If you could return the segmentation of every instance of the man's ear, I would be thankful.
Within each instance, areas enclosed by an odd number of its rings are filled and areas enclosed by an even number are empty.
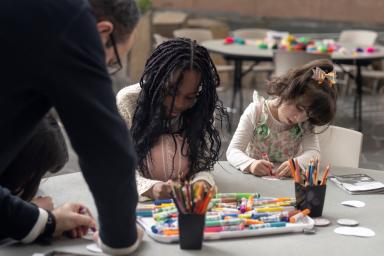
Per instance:
[[[113,24],[109,21],[100,21],[102,22],[98,22],[96,26],[101,38],[103,44],[104,46],[107,42],[109,38],[109,35],[113,32],[114,28]]]

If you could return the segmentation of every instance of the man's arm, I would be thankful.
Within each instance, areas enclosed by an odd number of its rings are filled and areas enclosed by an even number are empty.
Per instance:
[[[104,53],[92,14],[87,10],[78,15],[58,41],[51,49],[54,49],[46,57],[46,66],[44,72],[49,81],[41,87],[57,110],[66,129],[73,147],[78,155],[81,168],[84,176],[94,197],[99,216],[101,241],[109,248],[118,248],[123,249],[134,244],[137,238],[135,210],[138,198],[135,180],[135,171],[136,159],[130,136],[122,119],[118,113],[110,79],[105,66]]]
[[[46,223],[47,217],[48,216],[46,212],[29,203],[24,201],[18,197],[11,194],[9,190],[5,188],[0,186],[0,233],[0,237],[7,237],[27,243],[34,241],[40,234]]]

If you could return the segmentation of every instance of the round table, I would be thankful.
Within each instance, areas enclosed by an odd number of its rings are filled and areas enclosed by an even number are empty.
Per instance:
[[[243,100],[241,91],[242,87],[242,77],[251,70],[242,71],[242,65],[243,61],[252,61],[256,62],[265,61],[273,61],[274,50],[270,49],[261,49],[255,45],[225,44],[223,39],[216,39],[202,42],[201,45],[211,52],[220,54],[227,60],[234,62],[234,82],[231,106],[233,108],[237,93],[239,93],[240,99],[240,110],[243,111]],[[356,75],[348,74],[355,80],[357,87],[354,108],[355,117],[358,119],[358,130],[362,131],[362,82],[361,67],[369,65],[376,60],[384,59],[384,46],[376,45],[373,47],[377,50],[372,53],[353,53],[353,51],[358,46],[343,44],[342,47],[346,48],[346,52],[335,52],[331,54],[332,61],[337,64],[347,64],[356,66]]]

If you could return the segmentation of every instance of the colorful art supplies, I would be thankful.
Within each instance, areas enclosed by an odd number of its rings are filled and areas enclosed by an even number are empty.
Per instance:
[[[204,228],[206,224],[205,215],[214,192],[214,188],[213,187],[208,190],[200,183],[191,184],[191,183],[187,181],[182,183],[171,183],[172,191],[171,195],[178,212],[178,230],[174,228],[171,233],[164,233],[165,235],[174,234],[179,234],[180,238],[180,249],[190,249],[197,250],[202,248]],[[172,210],[159,213],[160,217],[161,218],[167,215],[172,217],[172,214],[176,214],[177,212]],[[211,222],[217,222],[217,220],[211,220]],[[153,217],[156,221],[156,216]]]

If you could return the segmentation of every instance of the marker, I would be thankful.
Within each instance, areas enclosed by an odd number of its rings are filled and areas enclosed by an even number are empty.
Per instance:
[[[209,227],[205,227],[204,232],[213,233],[225,231],[239,231],[244,229],[244,225],[242,224],[238,224],[240,225],[225,226]]]
[[[254,204],[254,200],[253,196],[250,196],[248,199],[246,206],[246,211],[248,211],[252,210]]]
[[[267,212],[275,212],[288,211],[294,209],[294,207],[292,206],[287,206],[283,207],[273,207],[257,208],[253,210],[258,213]]]
[[[235,198],[236,200],[240,200],[242,198],[250,198],[248,197],[253,196],[255,198],[259,198],[260,196],[260,194],[258,193],[219,193],[217,194],[216,194],[215,198]]]
[[[294,215],[289,218],[290,223],[296,223],[301,219],[308,215],[310,212],[310,210],[308,209],[306,209]]]
[[[280,214],[276,214],[276,215],[267,216],[265,217],[261,217],[260,220],[261,221],[265,223],[278,222],[288,222],[288,217],[281,216]]]
[[[154,203],[155,205],[168,204],[173,203],[173,200],[171,199],[157,199],[159,200],[155,200]]]
[[[222,226],[237,225],[241,223],[242,221],[242,220],[238,218],[234,218],[232,219],[228,219],[216,221],[207,221],[206,220],[205,225],[209,227],[212,226]]]
[[[241,200],[241,204],[239,208],[239,209],[241,213],[245,213],[247,209],[247,200],[246,198],[242,198]]]
[[[273,228],[281,227],[285,227],[287,223],[285,222],[275,222],[273,223],[257,224],[251,225],[250,224],[249,229],[255,229],[270,228],[275,227]]]
[[[243,219],[242,222],[243,220],[243,224],[248,226],[249,225],[260,224],[264,224],[264,222],[260,220],[254,219]]]

